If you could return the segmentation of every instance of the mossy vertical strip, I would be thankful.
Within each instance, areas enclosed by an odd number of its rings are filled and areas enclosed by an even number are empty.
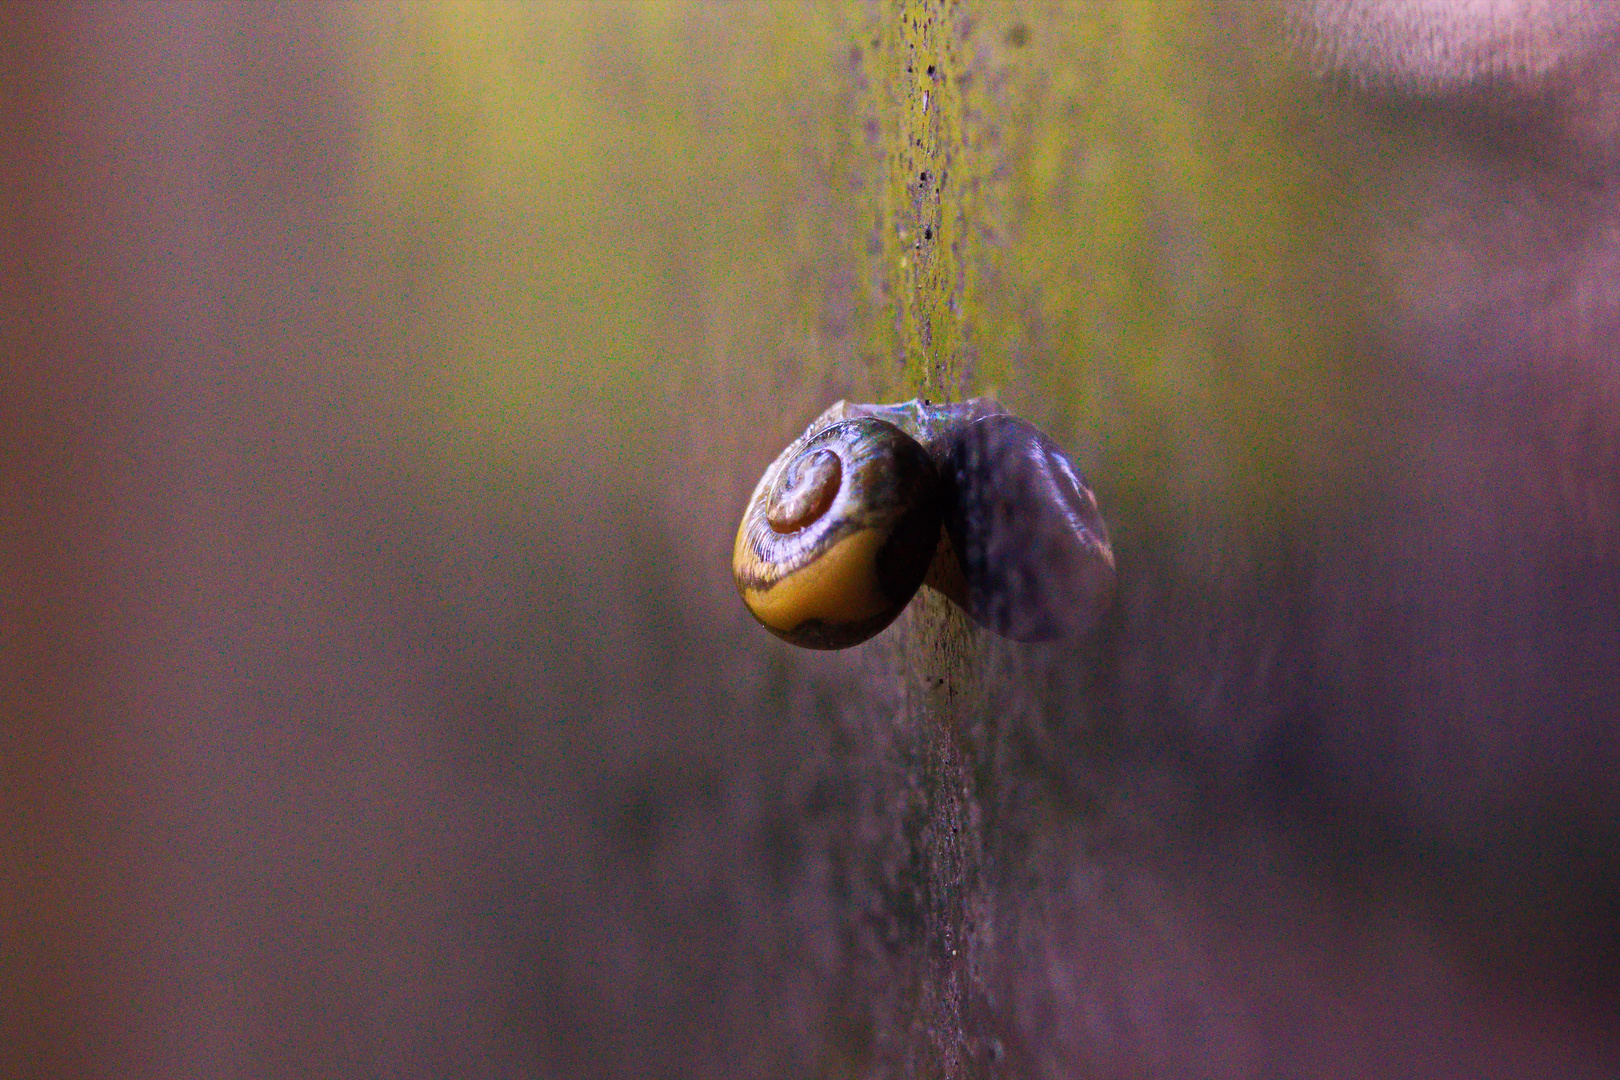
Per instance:
[[[874,368],[875,383],[897,395],[952,400],[975,392],[978,324],[982,321],[981,285],[986,265],[995,261],[985,242],[998,232],[987,224],[998,165],[975,126],[975,113],[970,106],[978,81],[967,32],[973,24],[959,4],[945,0],[889,0],[866,21],[861,34],[860,109],[869,155],[865,162],[869,199],[859,212],[864,243],[859,274],[865,290],[863,349]]]

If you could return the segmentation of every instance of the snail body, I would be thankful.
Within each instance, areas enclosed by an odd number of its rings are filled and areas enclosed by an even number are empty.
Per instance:
[[[981,399],[948,405],[914,401],[888,405],[834,404],[765,470],[744,513],[733,550],[733,575],[746,606],[764,626],[785,640],[809,648],[834,649],[861,643],[888,626],[926,580],[987,628],[1025,642],[1070,636],[1092,626],[1112,593],[1113,559],[1103,521],[1083,476],[1058,446],[1043,433]]]

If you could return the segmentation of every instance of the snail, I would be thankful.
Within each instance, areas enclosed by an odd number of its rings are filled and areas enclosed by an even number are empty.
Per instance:
[[[984,398],[946,405],[917,400],[887,406],[836,402],[766,468],[744,512],[733,550],[733,576],[746,607],[769,630],[793,645],[835,650],[864,642],[890,625],[924,583],[942,592],[984,627],[1018,641],[1043,641],[1076,635],[1094,626],[1113,594],[1114,562],[1106,528],[1085,477],[1053,439]]]

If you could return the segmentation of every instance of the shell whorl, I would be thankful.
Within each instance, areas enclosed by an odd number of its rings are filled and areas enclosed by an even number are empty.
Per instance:
[[[943,499],[937,467],[922,446],[894,425],[872,417],[856,417],[808,432],[788,447],[762,476],[739,527],[733,554],[734,579],[748,608],[769,630],[792,643],[813,648],[842,648],[866,640],[890,624],[919,588],[939,538]]]

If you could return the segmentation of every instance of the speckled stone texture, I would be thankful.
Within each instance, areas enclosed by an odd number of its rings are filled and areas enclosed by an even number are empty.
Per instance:
[[[22,1077],[1612,1077],[1620,1074],[1620,726],[1620,233],[1613,26],[1540,3],[1360,3],[877,3],[611,6],[13,5],[0,34],[0,1075]],[[1119,565],[1117,605],[1085,639],[1027,646],[986,636],[935,595],[855,651],[795,651],[755,625],[737,599],[728,564],[740,509],[763,467],[829,403],[993,395],[1059,441],[1094,485]]]

